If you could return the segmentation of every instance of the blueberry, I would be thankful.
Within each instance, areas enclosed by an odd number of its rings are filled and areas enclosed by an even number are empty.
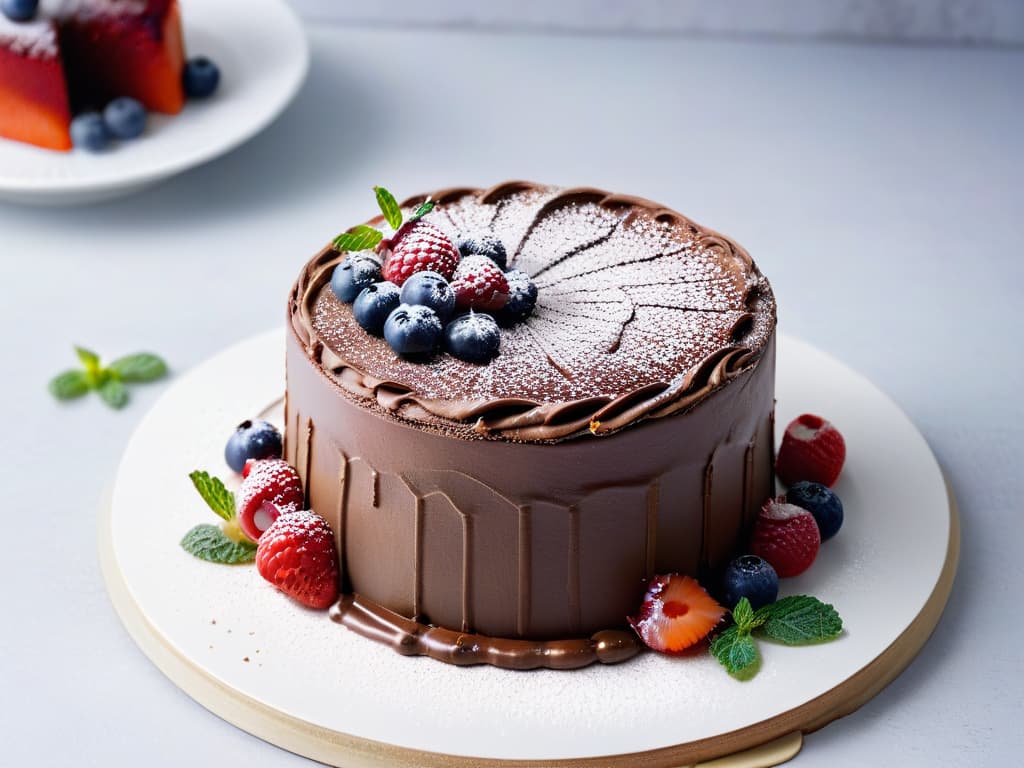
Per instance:
[[[754,610],[774,602],[778,595],[779,578],[773,567],[760,557],[753,555],[743,555],[733,560],[728,566],[723,577],[723,600],[726,608],[733,609],[742,597],[746,597]]]
[[[842,526],[844,516],[842,503],[838,496],[828,487],[819,483],[808,481],[801,481],[792,485],[788,490],[786,496],[786,501],[811,512],[818,525],[822,542],[834,536]]]
[[[445,327],[445,349],[456,358],[473,363],[484,363],[496,356],[499,351],[501,336],[500,330],[494,318],[488,314],[470,312],[457,317]]]
[[[458,245],[461,257],[472,255],[482,255],[494,261],[502,271],[507,270],[507,253],[503,244],[499,238],[490,233],[462,238]]]
[[[282,452],[282,435],[270,422],[247,420],[239,424],[228,440],[225,449],[225,460],[229,467],[237,472],[241,472],[247,460],[252,459],[281,458]]]
[[[353,316],[363,329],[374,335],[382,335],[384,325],[391,312],[397,308],[401,302],[400,295],[400,289],[393,283],[384,281],[375,283],[363,289],[356,298],[353,305]]]
[[[412,274],[401,287],[401,302],[405,304],[427,306],[434,310],[442,322],[448,319],[454,310],[455,306],[455,294],[447,280],[439,273],[432,271],[423,271]]]
[[[518,270],[513,270],[505,273],[509,288],[510,299],[495,315],[501,325],[508,327],[524,320],[532,313],[536,303],[538,291],[535,285],[526,273]]]
[[[88,112],[77,115],[70,123],[70,133],[74,146],[94,152],[101,151],[108,147],[111,137],[106,125],[101,115],[96,112]]]
[[[0,9],[7,18],[13,21],[18,22],[28,21],[34,18],[38,9],[38,0],[3,0],[0,4]]]
[[[332,274],[330,285],[332,290],[340,301],[347,303],[353,302],[362,290],[377,282],[381,281],[381,267],[378,261],[365,253],[355,253],[350,255],[337,265]]]
[[[183,70],[182,79],[183,85],[186,95],[190,98],[204,99],[208,97],[214,93],[218,87],[220,79],[220,71],[216,64],[206,57],[196,57],[188,60]]]
[[[391,312],[384,325],[384,337],[395,352],[404,357],[419,359],[428,357],[434,353],[440,344],[443,332],[442,324],[435,311],[426,306],[401,304]]]
[[[147,116],[146,111],[142,104],[135,99],[128,97],[120,97],[110,102],[103,111],[103,119],[110,134],[118,138],[128,140],[136,138],[141,135],[145,128]]]

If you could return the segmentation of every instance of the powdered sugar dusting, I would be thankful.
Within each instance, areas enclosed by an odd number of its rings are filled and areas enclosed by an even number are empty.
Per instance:
[[[602,193],[538,187],[508,192],[494,202],[483,203],[472,193],[436,208],[427,218],[452,237],[492,232],[501,238],[509,255],[509,267],[529,272],[540,290],[534,314],[524,322],[502,331],[501,353],[487,365],[471,365],[443,353],[427,364],[407,362],[396,356],[384,341],[368,337],[353,321],[350,309],[336,300],[329,290],[323,290],[312,307],[312,322],[317,335],[341,357],[377,379],[404,384],[424,399],[468,402],[520,397],[543,405],[593,398],[617,398],[650,385],[672,383],[723,348],[763,346],[774,324],[774,309],[768,309],[772,322],[755,323],[738,339],[734,332],[755,312],[747,305],[751,288],[763,280],[739,252],[732,252],[688,222],[647,205],[605,199]]]

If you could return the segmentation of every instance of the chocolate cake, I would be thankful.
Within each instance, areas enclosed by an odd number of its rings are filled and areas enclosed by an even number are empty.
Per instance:
[[[640,647],[625,619],[640,603],[646,583],[657,572],[704,573],[729,561],[773,486],[774,340],[776,313],[771,288],[743,247],[653,202],[587,188],[565,189],[513,181],[489,189],[445,189],[429,195],[438,205],[425,219],[453,237],[489,232],[505,243],[510,267],[529,273],[540,292],[532,317],[503,332],[499,356],[481,366],[443,354],[426,363],[401,359],[383,339],[367,334],[329,287],[332,271],[347,255],[328,246],[303,268],[289,300],[285,458],[300,471],[310,506],[328,520],[335,532],[344,597],[331,611],[336,621],[399,650],[465,664],[486,662],[510,668],[567,667],[626,659]],[[423,195],[401,204],[410,212],[429,196]]]

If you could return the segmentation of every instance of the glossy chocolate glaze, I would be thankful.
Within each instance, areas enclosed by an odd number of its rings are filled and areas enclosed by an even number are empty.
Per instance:
[[[404,653],[420,653],[456,663],[493,663],[513,668],[562,667],[626,658],[625,644],[601,658],[594,645],[595,633],[623,628],[653,574],[676,571],[693,574],[725,563],[773,488],[774,304],[766,281],[738,246],[716,234],[710,247],[679,246],[711,235],[674,213],[663,250],[641,264],[673,257],[704,261],[712,280],[727,274],[735,307],[682,311],[670,303],[664,311],[677,319],[703,314],[715,317],[675,331],[701,344],[662,344],[676,355],[668,363],[684,366],[672,376],[651,374],[643,365],[602,378],[598,367],[620,357],[564,357],[549,364],[568,373],[569,400],[537,389],[518,397],[512,377],[485,374],[489,366],[467,366],[451,359],[418,366],[381,355],[381,341],[349,326],[349,309],[324,298],[324,278],[339,256],[326,250],[307,265],[293,292],[287,354],[286,458],[300,470],[311,506],[327,518],[336,532],[344,591],[357,594],[334,608],[335,619]],[[448,192],[437,195],[455,210],[494,207],[525,190],[542,190],[523,232],[524,241],[556,211],[608,202],[620,218],[641,217],[644,228],[665,215],[659,207],[593,191],[564,193],[534,186],[505,185],[489,192]],[[459,397],[444,400],[433,376],[459,377]],[[505,233],[506,247],[519,258],[529,250]],[[506,352],[553,357],[541,345]],[[618,388],[600,394],[596,380],[617,382]],[[566,263],[565,253],[552,250],[551,263]],[[523,328],[543,339],[533,318]],[[658,320],[647,336],[657,347]],[[542,654],[544,647],[561,647],[561,653]]]

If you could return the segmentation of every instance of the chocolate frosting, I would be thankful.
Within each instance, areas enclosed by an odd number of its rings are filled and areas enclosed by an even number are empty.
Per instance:
[[[401,205],[407,214],[428,196],[439,204],[427,218],[454,237],[490,231],[503,239],[511,267],[528,272],[540,289],[536,312],[527,321],[503,332],[501,355],[487,365],[473,365],[443,354],[430,363],[413,363],[397,357],[384,340],[365,333],[328,286],[333,267],[347,255],[327,247],[305,267],[293,292],[291,322],[310,355],[345,390],[372,410],[454,436],[533,442],[558,441],[590,432],[604,436],[642,420],[665,417],[687,409],[758,362],[775,327],[775,304],[771,289],[745,250],[729,239],[649,201],[588,188],[561,189],[527,182],[508,182],[486,190],[466,188],[447,189],[409,199]],[[387,229],[379,216],[368,223]]]

